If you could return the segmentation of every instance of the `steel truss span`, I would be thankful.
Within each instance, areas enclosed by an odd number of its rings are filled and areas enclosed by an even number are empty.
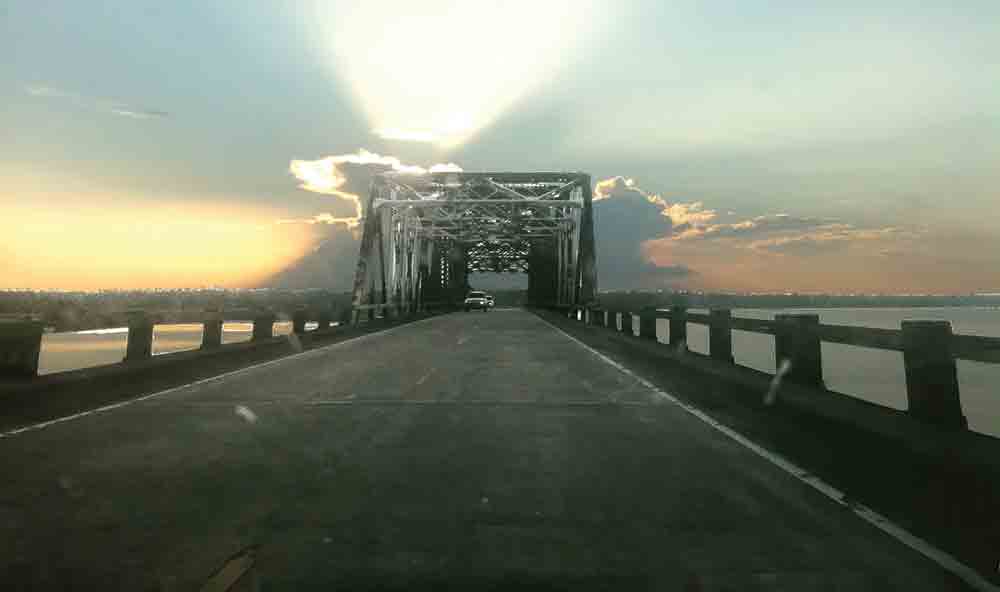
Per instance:
[[[449,172],[415,175],[387,172],[374,177],[364,211],[363,232],[353,294],[355,321],[363,314],[374,316],[375,309],[409,312],[423,309],[428,303],[454,303],[462,299],[469,288],[468,273],[485,272],[527,273],[529,278],[529,300],[536,304],[577,305],[592,302],[596,289],[596,266],[591,179],[586,173],[522,172],[485,173]]]

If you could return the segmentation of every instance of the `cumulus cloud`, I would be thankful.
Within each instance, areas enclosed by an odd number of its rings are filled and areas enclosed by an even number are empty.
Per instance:
[[[661,215],[667,217],[675,231],[680,227],[686,228],[691,226],[706,224],[715,218],[717,214],[714,210],[706,210],[702,202],[680,202],[670,203],[660,195],[645,191],[639,187],[633,179],[619,176],[598,181],[594,187],[594,202],[612,198],[625,199],[642,199],[659,207]]]
[[[674,234],[670,240],[675,242],[720,240],[735,246],[760,251],[793,255],[810,255],[833,251],[856,243],[889,239],[912,237],[914,231],[905,231],[897,227],[861,227],[851,224],[818,218],[794,216],[786,213],[759,216],[737,222],[696,225]]]
[[[903,230],[897,227],[869,228],[856,228],[848,224],[831,224],[807,233],[785,235],[751,242],[748,246],[753,249],[793,255],[809,255],[833,251],[854,244],[889,239],[908,238],[912,237],[912,232]]]
[[[347,202],[352,210],[351,215],[335,217],[331,214],[326,214],[330,219],[325,223],[343,223],[352,228],[357,226],[364,215],[361,194],[365,191],[373,174],[390,171],[403,175],[420,175],[439,172],[461,172],[462,168],[454,163],[440,163],[427,168],[415,165],[404,164],[397,157],[380,155],[361,148],[357,153],[325,157],[317,160],[291,160],[289,167],[289,172],[299,180],[299,188],[312,192],[331,195]]]
[[[593,201],[597,201],[610,198],[616,195],[620,195],[627,192],[631,193],[642,194],[642,192],[635,187],[635,183],[633,179],[620,176],[616,176],[610,178],[598,181],[594,187],[594,192]]]
[[[830,225],[830,221],[814,218],[793,216],[786,214],[772,214],[759,216],[739,222],[695,225],[674,236],[672,240],[681,240],[748,237],[774,233],[808,230]]]
[[[633,179],[619,176],[602,180],[595,184],[594,195],[600,281],[603,288],[649,288],[678,283],[701,282],[708,272],[741,253],[750,257],[777,256],[809,257],[857,247],[879,252],[888,248],[897,248],[917,236],[916,231],[893,227],[867,227],[831,219],[776,213],[740,219],[735,212],[720,212],[707,208],[700,202],[674,202],[661,195],[643,190]],[[690,267],[691,262],[701,273]]]
[[[324,212],[307,218],[293,218],[279,219],[276,223],[280,225],[292,225],[296,224],[319,225],[333,225],[342,224],[348,229],[352,229],[357,228],[358,222],[356,218],[352,217],[338,217],[328,212]]]
[[[359,251],[359,233],[346,230],[343,225],[306,221],[308,231],[319,233],[321,237],[313,249],[266,280],[264,284],[271,287],[292,289],[323,288],[344,291],[352,289],[355,268]]]
[[[911,236],[910,232],[896,227],[878,228],[862,227],[834,220],[774,213],[740,220],[733,212],[718,212],[698,202],[673,201],[661,195],[643,190],[633,179],[618,176],[597,181],[594,190],[595,231],[597,244],[599,284],[603,289],[652,289],[705,282],[711,273],[716,260],[729,261],[736,252],[746,257],[779,256],[807,257],[861,244],[876,251],[901,244],[898,239]],[[363,215],[361,195],[367,194],[372,175],[390,170],[402,175],[463,170],[451,162],[428,167],[406,164],[396,158],[361,150],[356,153],[329,157],[311,161],[293,160],[289,168],[304,190],[337,198],[326,202],[311,216],[276,221],[284,226],[297,224],[320,237],[316,250],[275,277],[274,284],[291,287],[323,286],[349,290],[358,252],[359,224]]]
[[[693,202],[689,203],[675,203],[667,205],[663,210],[663,214],[671,219],[675,232],[685,229],[695,228],[707,224],[715,218],[717,214],[714,210],[708,210],[704,209],[702,202]]]
[[[597,181],[594,190],[595,230],[598,253],[599,284],[604,288],[614,289],[627,288],[655,288],[676,282],[694,274],[693,270],[682,264],[673,262],[656,265],[644,255],[644,243],[669,236],[676,232],[708,223],[716,217],[716,211],[704,209],[702,202],[670,203],[660,195],[645,191],[632,179],[620,176]]]
[[[332,196],[335,200],[323,202],[320,212],[308,217],[279,219],[276,223],[283,226],[298,225],[320,235],[317,247],[304,257],[273,277],[268,284],[284,287],[302,287],[319,286],[345,290],[351,287],[360,236],[360,224],[364,214],[362,195],[367,195],[372,176],[380,173],[393,172],[402,175],[418,175],[441,172],[461,172],[462,168],[454,163],[441,163],[428,167],[406,164],[394,156],[384,156],[360,148],[356,153],[329,156],[315,160],[291,160],[288,171],[298,180],[298,187],[309,192]]]
[[[141,108],[121,101],[111,99],[95,97],[89,97],[76,92],[45,85],[32,84],[24,86],[24,92],[31,96],[65,101],[83,108],[134,119],[159,119],[169,117],[169,113],[161,110]]]

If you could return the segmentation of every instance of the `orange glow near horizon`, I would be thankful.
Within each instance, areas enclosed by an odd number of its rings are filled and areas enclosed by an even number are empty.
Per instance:
[[[196,203],[176,201],[155,203],[103,199],[82,204],[80,199],[58,203],[49,198],[37,200],[45,205],[28,205],[23,201],[0,203],[0,259],[5,263],[0,278],[0,289],[63,289],[82,290],[198,287],[252,287],[305,255],[319,240],[316,230],[274,223],[280,215],[266,208],[254,208],[226,203]]]
[[[981,253],[969,255],[969,247],[948,236],[929,236],[921,240],[938,255],[921,252],[887,255],[882,248],[896,245],[889,240],[847,245],[841,250],[797,256],[752,249],[738,242],[720,241],[716,244],[678,244],[662,239],[645,242],[642,250],[649,261],[660,267],[682,263],[696,272],[676,282],[676,287],[710,291],[727,291],[829,293],[911,293],[964,294],[989,290],[1000,281],[1000,270],[995,263],[995,249],[984,249]],[[957,256],[965,258],[970,265],[953,265]],[[997,244],[980,236],[981,244]]]

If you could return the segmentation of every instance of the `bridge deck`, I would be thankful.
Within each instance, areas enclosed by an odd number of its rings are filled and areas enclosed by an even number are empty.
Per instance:
[[[499,311],[438,317],[255,368],[117,408],[0,440],[0,561],[6,581],[63,589],[195,589],[236,550],[259,544],[258,571],[266,589],[327,589],[334,583],[411,587],[434,586],[443,579],[582,587],[614,585],[679,589],[696,577],[705,589],[959,589],[955,580],[916,554],[656,394],[527,312]]]

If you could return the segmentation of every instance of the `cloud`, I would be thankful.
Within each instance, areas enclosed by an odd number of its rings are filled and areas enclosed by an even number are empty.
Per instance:
[[[276,221],[277,224],[282,225],[307,224],[308,225],[333,225],[342,224],[348,229],[352,229],[358,227],[358,220],[353,217],[338,217],[328,212],[324,212],[307,218],[294,218],[280,219]]]
[[[360,237],[360,224],[365,214],[361,196],[367,194],[373,175],[390,171],[403,175],[418,175],[441,172],[462,172],[462,168],[454,163],[440,163],[428,167],[406,164],[394,156],[384,156],[360,148],[356,153],[329,156],[315,160],[291,160],[288,171],[299,181],[298,187],[310,192],[335,197],[335,202],[325,201],[320,212],[308,217],[279,219],[275,223],[282,226],[301,225],[313,232],[319,232],[322,237],[316,249],[271,278],[267,284],[282,287],[323,287],[348,290],[352,285]]]
[[[847,224],[831,224],[811,232],[786,236],[781,236],[750,242],[748,248],[792,255],[810,255],[834,251],[856,244],[887,239],[914,238],[913,231],[904,231],[897,227],[869,228],[856,228]]]
[[[717,214],[714,210],[706,210],[702,202],[677,202],[670,204],[662,196],[645,191],[639,187],[633,179],[620,176],[616,176],[596,182],[594,190],[594,202],[613,198],[626,199],[636,199],[640,198],[659,207],[661,215],[670,219],[672,227],[676,230],[680,226],[686,227],[706,224],[715,218]]]
[[[77,98],[79,95],[51,87],[42,85],[26,85],[24,89],[26,93],[33,96],[46,97],[71,98]]]
[[[635,183],[633,179],[620,176],[617,176],[598,181],[595,185],[593,201],[597,201],[610,198],[616,195],[621,195],[624,193],[633,193],[642,194],[642,192],[635,187]]]
[[[786,214],[772,214],[759,216],[750,219],[732,223],[694,225],[677,234],[673,239],[679,241],[697,239],[730,238],[750,237],[782,232],[808,230],[830,225],[830,221],[814,218],[793,216]]]
[[[685,278],[694,274],[695,274],[694,270],[683,264],[672,264],[674,265],[658,266],[655,268],[654,273],[661,278]]]
[[[312,192],[335,196],[347,202],[354,213],[348,216],[334,217],[331,213],[332,223],[342,222],[351,227],[357,226],[364,215],[363,204],[360,195],[366,191],[373,174],[391,171],[405,175],[419,175],[438,172],[461,172],[462,168],[454,163],[440,163],[427,168],[415,165],[404,164],[397,157],[380,155],[362,148],[356,153],[331,156],[316,160],[291,160],[288,171],[300,181],[299,188]]]
[[[619,176],[597,181],[594,190],[594,208],[598,261],[599,285],[603,289],[649,289],[696,285],[719,280],[718,266],[727,262],[777,257],[804,257],[832,252],[860,244],[873,251],[901,246],[900,239],[913,236],[912,232],[897,227],[861,227],[834,220],[785,214],[768,214],[740,220],[732,212],[720,213],[697,202],[671,201],[661,195],[643,190],[633,179]],[[325,201],[320,210],[311,216],[278,220],[278,225],[302,225],[302,230],[319,235],[319,247],[274,276],[269,284],[287,287],[321,286],[338,289],[350,289],[356,262],[363,213],[361,195],[366,195],[373,174],[389,171],[405,174],[463,170],[453,163],[425,167],[403,163],[397,158],[360,150],[356,153],[325,157],[314,161],[293,160],[289,168],[303,190],[335,197],[333,202]]]
[[[438,164],[432,165],[429,169],[429,173],[450,172],[461,172],[464,170],[456,164],[452,163],[444,163],[442,164]]]
[[[598,257],[599,286],[605,289],[640,288],[655,288],[679,281],[695,273],[687,266],[674,262],[655,264],[646,256],[644,247],[647,242],[671,236],[675,232],[707,223],[715,218],[717,212],[703,208],[702,202],[670,203],[662,196],[642,190],[633,179],[617,176],[598,181],[594,189],[595,229]]]
[[[799,258],[807,266],[809,257],[847,251],[856,254],[913,251],[914,239],[923,235],[917,230],[898,227],[868,227],[833,219],[778,213],[740,219],[733,211],[721,213],[705,207],[702,202],[673,202],[661,195],[643,190],[634,179],[616,176],[595,183],[594,200],[599,279],[600,286],[605,289],[633,288],[646,289],[668,285],[732,287],[740,286],[741,265],[748,261],[770,261],[772,257]]]
[[[313,249],[261,283],[265,286],[290,289],[323,288],[341,291],[348,291],[352,289],[359,248],[359,233],[346,230],[343,225],[306,222],[311,230],[323,232],[322,237]]]
[[[155,110],[137,110],[129,108],[119,107],[113,107],[109,109],[112,113],[126,117],[137,119],[145,119],[164,118],[169,116],[168,112]]]
[[[86,96],[79,93],[45,85],[32,84],[24,86],[24,92],[30,96],[60,100],[68,102],[82,108],[134,119],[161,119],[171,116],[168,112],[160,110],[142,108],[117,100]]]
[[[421,130],[380,128],[373,130],[373,133],[383,139],[404,141],[426,143],[431,143],[439,140],[438,135],[432,132]]]
[[[782,254],[806,256],[834,251],[860,242],[890,239],[912,238],[915,231],[892,227],[882,227],[868,228],[831,220],[782,214],[770,214],[736,222],[701,225],[694,225],[672,236],[670,240],[675,242],[720,240],[737,247]]]

